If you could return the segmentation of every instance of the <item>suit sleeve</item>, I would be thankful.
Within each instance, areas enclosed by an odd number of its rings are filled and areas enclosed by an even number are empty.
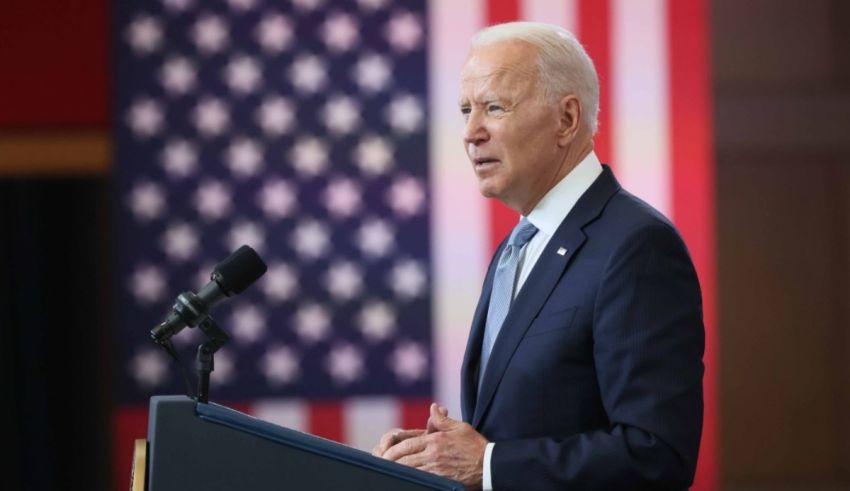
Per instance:
[[[608,427],[563,438],[542,438],[497,442],[493,449],[491,464],[494,489],[619,489],[684,489],[693,482],[702,427],[703,407],[702,390],[704,339],[700,290],[696,274],[684,244],[674,229],[666,224],[656,224],[634,231],[625,238],[607,260],[598,289],[593,316],[593,354],[603,405],[609,420]]]

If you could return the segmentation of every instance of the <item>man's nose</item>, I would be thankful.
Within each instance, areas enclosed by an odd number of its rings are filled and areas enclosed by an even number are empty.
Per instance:
[[[469,114],[466,121],[463,137],[465,144],[479,144],[485,141],[490,137],[483,123],[483,120],[479,112],[473,110]]]

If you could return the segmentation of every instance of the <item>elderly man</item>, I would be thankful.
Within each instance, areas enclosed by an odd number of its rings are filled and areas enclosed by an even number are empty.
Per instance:
[[[673,225],[661,214],[620,187],[609,168],[598,161],[592,143],[598,109],[598,80],[591,60],[572,34],[551,25],[520,22],[492,26],[476,35],[461,74],[460,110],[465,120],[464,144],[482,195],[498,199],[521,214],[521,220],[498,249],[490,265],[474,317],[461,372],[463,422],[451,419],[444,408],[434,404],[425,429],[388,431],[373,451],[376,455],[459,480],[471,489],[685,489],[693,481],[701,432],[704,334],[699,283],[685,245]]]

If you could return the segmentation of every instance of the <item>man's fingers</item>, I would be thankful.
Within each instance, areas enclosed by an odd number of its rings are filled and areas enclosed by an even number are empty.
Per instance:
[[[389,431],[384,434],[377,445],[372,450],[372,454],[376,456],[381,457],[386,450],[400,442],[405,440],[422,434],[426,431],[422,429],[416,429],[404,430],[396,428]]]
[[[412,437],[398,443],[391,447],[382,454],[383,458],[394,461],[397,461],[403,457],[421,452],[425,447],[427,443],[425,434],[417,437]]]

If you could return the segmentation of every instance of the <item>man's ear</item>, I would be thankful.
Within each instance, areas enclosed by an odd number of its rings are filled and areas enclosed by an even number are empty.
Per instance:
[[[572,142],[579,131],[582,112],[581,102],[577,96],[573,94],[567,94],[558,101],[558,144],[561,146],[567,146]]]

